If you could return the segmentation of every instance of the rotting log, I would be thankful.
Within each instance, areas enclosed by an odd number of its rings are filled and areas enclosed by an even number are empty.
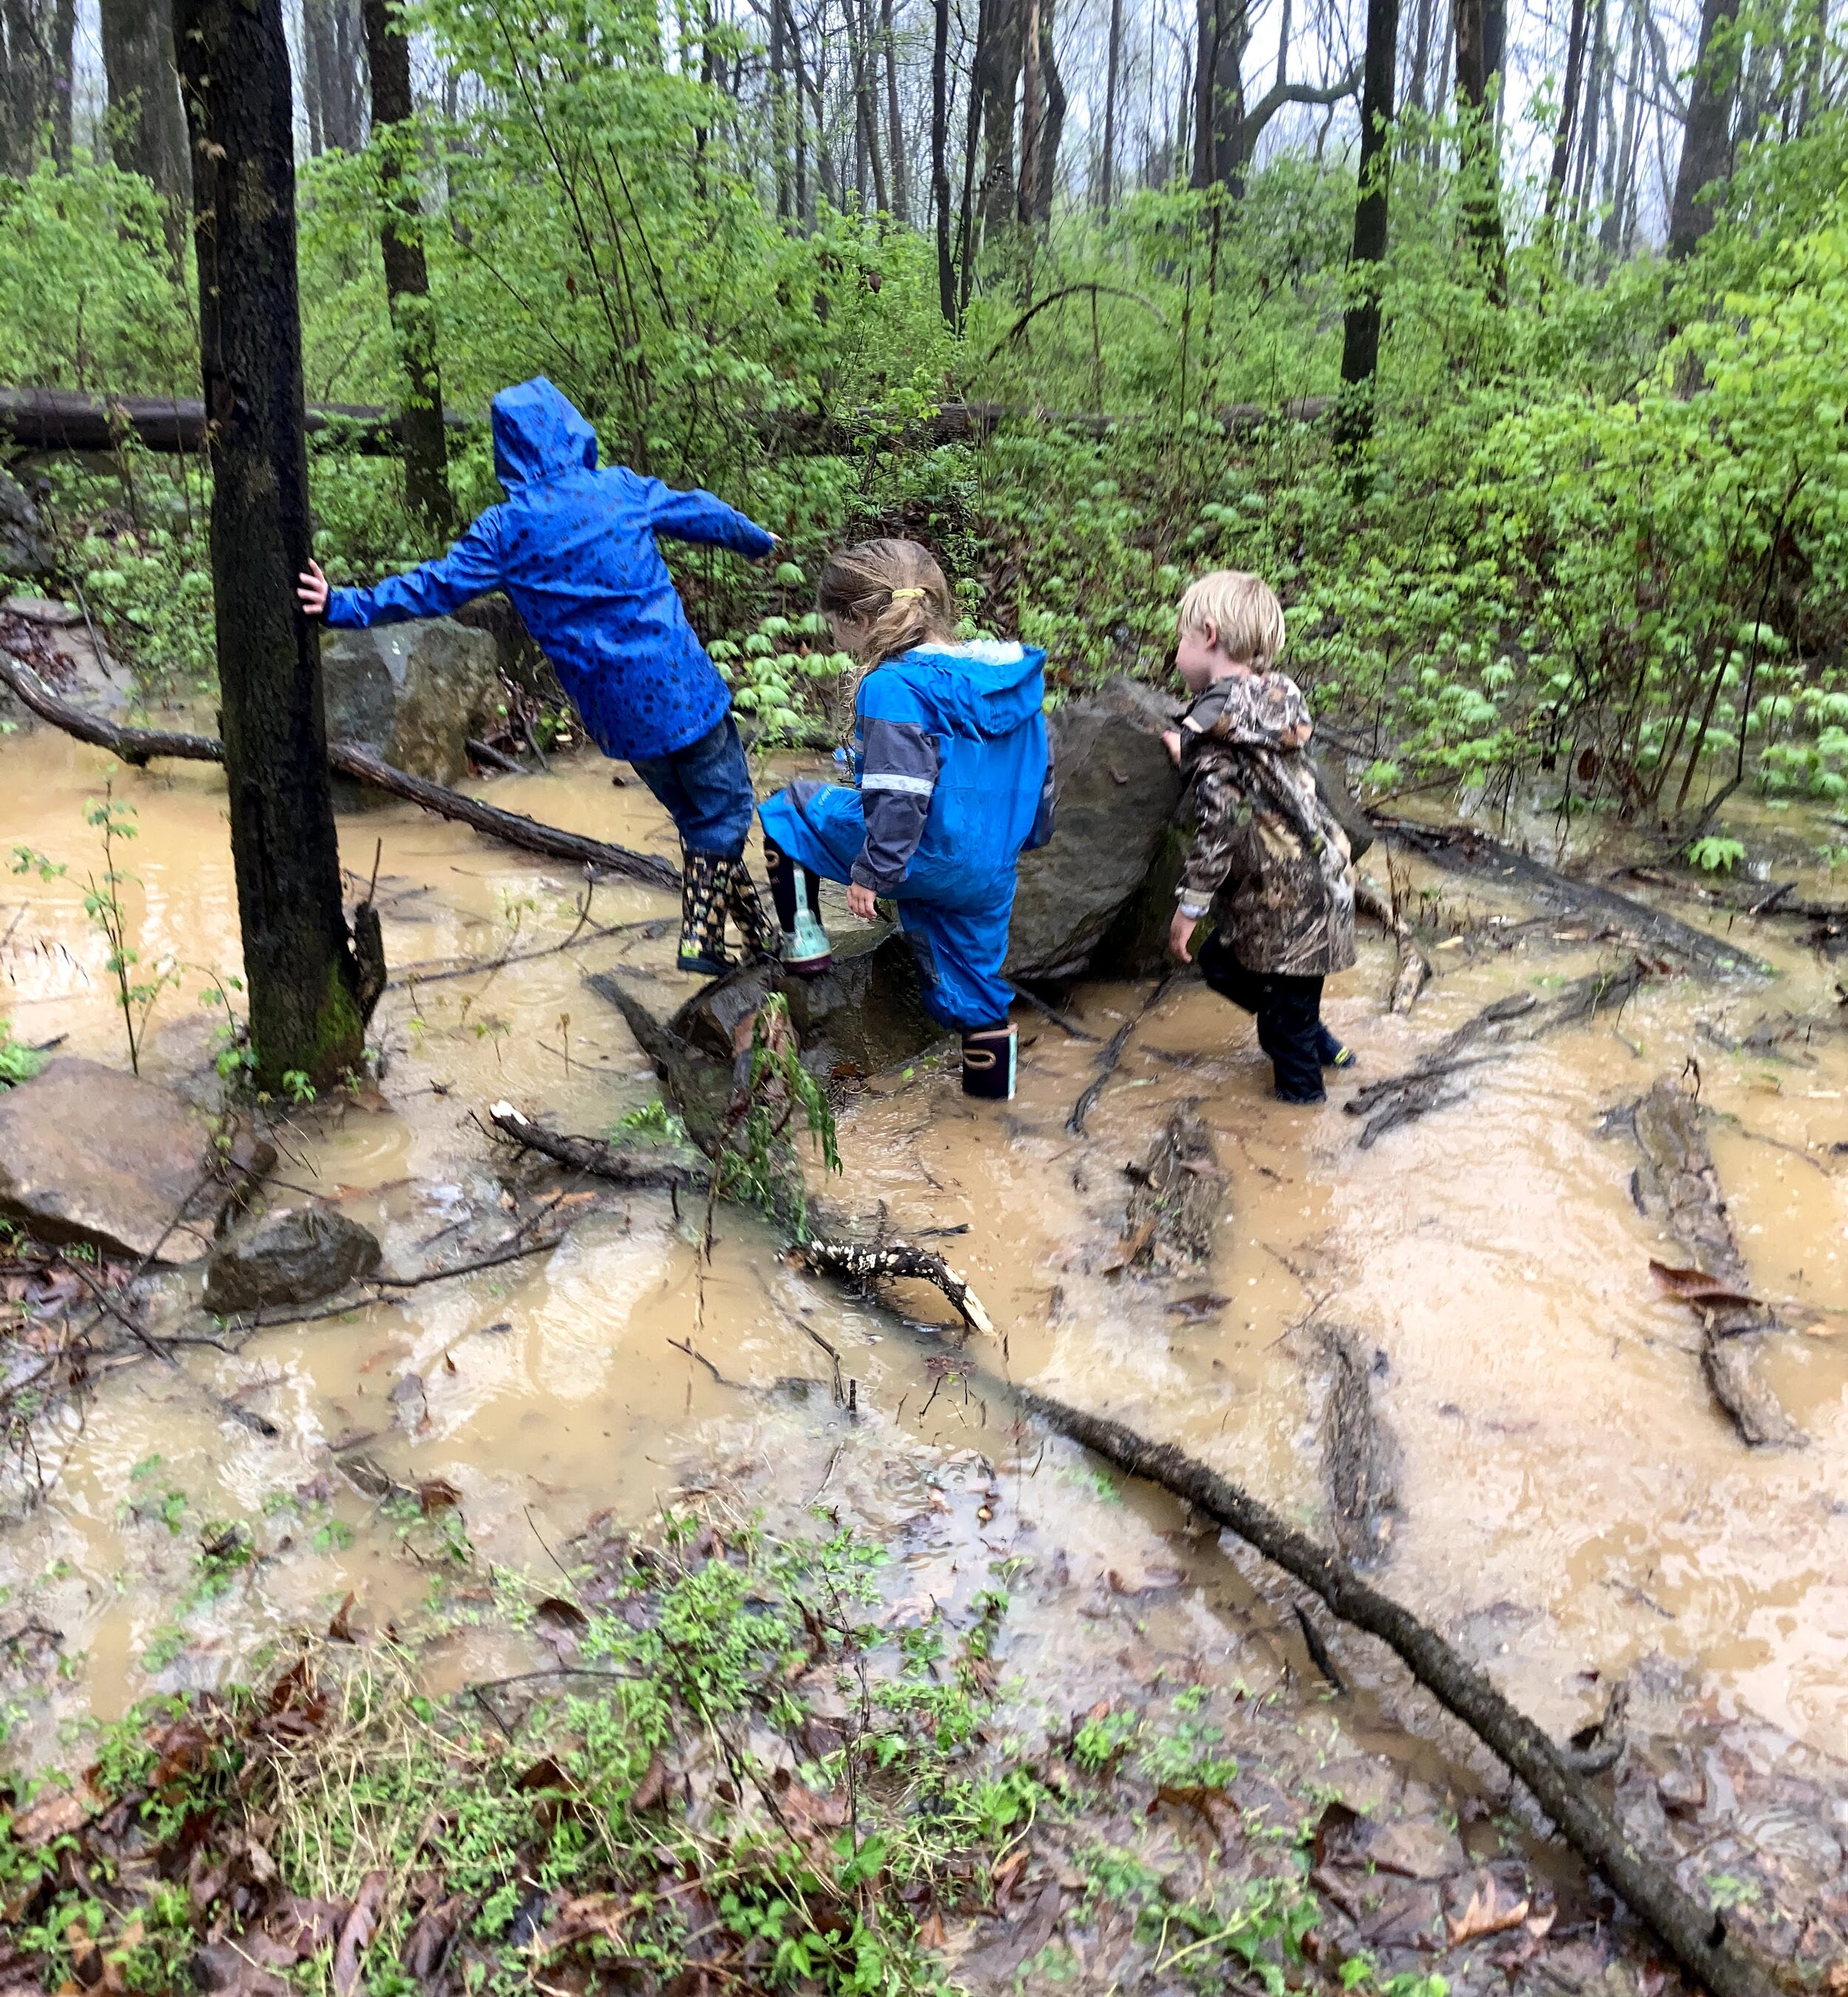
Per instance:
[[[1335,1540],[1350,1563],[1363,1564],[1383,1557],[1389,1546],[1398,1508],[1399,1452],[1380,1417],[1373,1395],[1373,1365],[1360,1334],[1346,1326],[1319,1321],[1307,1326],[1328,1373],[1321,1424],[1324,1479]]]
[[[673,892],[679,886],[679,874],[665,860],[564,830],[488,804],[391,766],[358,743],[329,742],[326,750],[330,768],[363,784],[414,804],[448,820],[461,823],[503,844]],[[131,766],[142,767],[155,757],[223,764],[223,744],[215,737],[136,727],[107,720],[56,695],[29,666],[0,647],[0,678],[38,718],[84,742],[105,749]]]
[[[1343,1105],[1345,1113],[1369,1119],[1359,1140],[1360,1148],[1369,1148],[1391,1129],[1460,1102],[1463,1093],[1451,1086],[1457,1074],[1502,1057],[1499,1050],[1528,1043],[1604,1010],[1616,1011],[1633,995],[1648,974],[1643,965],[1634,961],[1615,972],[1590,974],[1569,983],[1545,1002],[1526,992],[1497,1000],[1452,1031],[1408,1071],[1368,1084]]]
[[[1689,970],[1702,977],[1740,971],[1768,975],[1770,967],[1748,952],[1677,919],[1598,883],[1574,879],[1469,826],[1429,826],[1402,819],[1375,816],[1373,822],[1383,833],[1446,871],[1512,890],[1558,913],[1596,922],[1629,942],[1683,960]]]
[[[1769,1307],[1752,1297],[1750,1281],[1700,1119],[1698,1102],[1670,1077],[1661,1077],[1634,1105],[1605,1119],[1605,1130],[1627,1123],[1643,1157],[1632,1180],[1632,1197],[1640,1212],[1661,1218],[1697,1272],[1713,1281],[1710,1292],[1683,1282],[1675,1285],[1701,1319],[1701,1368],[1710,1388],[1746,1443],[1756,1448],[1796,1445],[1806,1439],[1757,1375],[1753,1361],[1777,1319]]]
[[[1211,1130],[1191,1104],[1176,1109],[1156,1136],[1144,1159],[1124,1168],[1133,1182],[1117,1267],[1128,1268],[1152,1261],[1167,1268],[1197,1264],[1210,1255],[1227,1185]]]
[[[1718,1997],[1773,1997],[1777,1987],[1769,1966],[1731,1934],[1724,1909],[1697,1902],[1665,1868],[1652,1864],[1570,1763],[1566,1754],[1435,1632],[1397,1603],[1356,1576],[1339,1557],[1317,1545],[1248,1493],[1176,1448],[1150,1442],[1121,1424],[1024,1388],[1017,1395],[1023,1410],[1127,1474],[1155,1483],[1231,1531],[1315,1594],[1342,1620],[1386,1643],[1427,1691],[1488,1746],[1525,1785],[1563,1837],[1664,1943],[1691,1978]]]
[[[1101,437],[1117,429],[1146,427],[1147,419],[1093,413],[1063,414],[1022,405],[986,402],[948,402],[926,418],[895,419],[870,409],[843,412],[796,409],[759,412],[746,419],[767,442],[782,451],[814,454],[849,453],[869,447],[929,449],[951,443],[983,441],[1009,423],[1026,423]],[[193,398],[98,396],[64,388],[0,387],[0,428],[21,450],[112,450],[128,431],[148,450],[164,454],[202,452],[207,436],[203,402]],[[403,419],[378,405],[319,404],[307,407],[305,428],[363,455],[396,455],[402,448]],[[1275,404],[1247,403],[1228,405],[1218,414],[1218,427],[1228,436],[1251,436],[1276,422],[1316,423],[1332,407],[1332,398],[1317,395]],[[449,430],[479,429],[485,419],[446,410],[444,423]]]

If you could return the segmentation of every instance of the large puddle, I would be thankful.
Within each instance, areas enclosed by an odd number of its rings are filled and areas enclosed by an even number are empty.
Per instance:
[[[1467,1100],[1362,1149],[1339,1102],[1364,1079],[1397,1070],[1489,1000],[1614,961],[1566,923],[1526,927],[1511,948],[1480,925],[1435,957],[1440,974],[1408,1019],[1386,1013],[1392,956],[1376,933],[1331,991],[1328,1016],[1363,1058],[1321,1112],[1277,1105],[1249,1023],[1194,983],[1178,985],[1139,1027],[1081,1138],[1065,1128],[1098,1050],[1024,1013],[1020,1099],[997,1113],[931,1071],[876,1081],[842,1112],[841,1206],[886,1209],[896,1228],[966,1228],[946,1245],[1009,1334],[985,1362],[1193,1451],[1314,1530],[1324,1530],[1311,1316],[1351,1324],[1382,1356],[1376,1395],[1403,1448],[1401,1503],[1384,1585],[1469,1647],[1542,1725],[1568,1731],[1602,1706],[1597,1686],[1656,1655],[1694,1675],[1723,1714],[1752,1712],[1824,1750],[1848,1748],[1848,1317],[1774,1340],[1763,1373],[1808,1446],[1750,1451],[1707,1392],[1692,1317],[1651,1284],[1649,1258],[1682,1259],[1632,1201],[1632,1144],[1598,1133],[1599,1113],[1698,1060],[1715,1155],[1759,1294],[1817,1308],[1845,1303],[1848,1036],[1824,1031],[1781,1060],[1724,1048],[1765,1013],[1838,1017],[1835,976],[1788,923],[1741,920],[1736,933],[1779,969],[1765,984],[1654,983],[1624,1009],[1469,1074]],[[640,1516],[716,1459],[752,1457],[778,1503],[878,1512],[877,1464],[903,1442],[1042,1478],[1039,1509],[1069,1531],[1076,1586],[1123,1593],[1130,1528],[1066,1450],[1020,1454],[1003,1406],[965,1392],[893,1321],[786,1267],[754,1221],[726,1213],[704,1267],[699,1215],[603,1192],[554,1253],[406,1292],[401,1302],[260,1334],[235,1355],[195,1350],[181,1372],[126,1364],[38,1436],[39,1499],[0,1530],[9,1630],[54,1631],[66,1666],[46,1687],[12,1633],[9,1755],[56,1752],[60,1727],[154,1689],[245,1671],[290,1627],[334,1614],[408,1628],[460,1556],[537,1571],[592,1512]],[[670,979],[671,937],[633,931],[492,971],[443,977],[457,962],[542,949],[572,931],[581,881],[396,806],[342,817],[343,857],[363,881],[378,847],[384,936],[396,980],[373,1026],[388,1057],[378,1099],[318,1105],[295,1124],[280,1172],[378,1230],[399,1272],[485,1250],[516,1227],[503,1177],[528,1183],[474,1119],[495,1099],[597,1133],[658,1093],[647,1062],[582,974],[617,962]],[[205,769],[130,772],[64,739],[40,733],[0,743],[5,834],[71,864],[67,879],[7,877],[1,1006],[20,1036],[121,1064],[126,1055],[75,880],[98,861],[81,811],[109,776],[136,812],[140,950],[195,966],[157,1009],[150,1073],[195,1068],[211,1033],[192,997],[238,950],[220,779]],[[1107,1274],[1129,1187],[1121,1169],[1183,1100],[1214,1128],[1232,1191],[1213,1264],[1182,1281]],[[496,802],[664,852],[671,829],[644,792],[594,760],[491,786]],[[407,1492],[446,1479],[461,1513],[366,1497],[331,1468],[333,1447],[358,1450]],[[202,1586],[200,1537],[220,1522],[247,1524],[260,1558]],[[665,897],[615,882],[596,889],[593,923],[639,922],[668,912]],[[1101,1036],[1142,1003],[1143,990],[1104,986],[1076,995],[1076,1016]],[[457,1680],[508,1654],[506,1633],[461,1631],[445,1651]],[[1458,915],[1533,912],[1415,869]],[[268,1418],[274,1440],[222,1419],[197,1382]],[[837,1407],[826,1342],[854,1385],[857,1420]]]

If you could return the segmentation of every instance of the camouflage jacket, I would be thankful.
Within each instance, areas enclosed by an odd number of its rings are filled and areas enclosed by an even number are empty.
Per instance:
[[[1179,899],[1189,912],[1213,907],[1239,961],[1249,970],[1294,975],[1327,975],[1354,964],[1354,876],[1347,837],[1318,795],[1304,747],[1312,727],[1304,695],[1287,674],[1275,673],[1217,681],[1193,702],[1181,723],[1182,770],[1191,781],[1197,823],[1184,861]]]

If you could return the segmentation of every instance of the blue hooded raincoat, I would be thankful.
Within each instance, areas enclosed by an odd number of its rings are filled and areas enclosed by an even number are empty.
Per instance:
[[[597,470],[597,440],[589,423],[542,376],[503,391],[492,399],[492,425],[496,474],[508,497],[481,516],[443,558],[367,589],[333,591],[326,614],[330,624],[354,628],[444,614],[494,588],[505,588],[578,709],[588,733],[608,756],[631,760],[665,755],[696,740],[716,726],[730,709],[730,694],[691,629],[655,540],[658,535],[719,547],[757,559],[775,545],[770,533],[703,491],[682,492],[621,467]]]
[[[918,961],[926,1003],[934,1018],[965,1032],[1003,1022],[1014,994],[1003,977],[1019,853],[1051,837],[1052,795],[1044,704],[1043,651],[1014,643],[923,646],[886,662],[863,679],[857,698],[853,787],[800,781],[762,803],[759,812],[766,836],[812,872],[838,881],[854,881],[894,901]]]

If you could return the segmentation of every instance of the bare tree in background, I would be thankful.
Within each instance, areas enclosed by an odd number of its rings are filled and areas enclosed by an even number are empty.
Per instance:
[[[330,150],[357,151],[364,143],[367,110],[361,0],[302,0],[304,91],[312,150],[317,154]]]
[[[1690,87],[1682,148],[1674,182],[1667,247],[1671,257],[1684,258],[1693,251],[1715,219],[1711,198],[1702,198],[1704,191],[1727,175],[1731,166],[1732,116],[1739,78],[1739,53],[1732,31],[1736,0],[1703,0],[1698,50]]]
[[[1490,39],[1498,30],[1490,7],[1494,3],[1504,28],[1497,0],[1454,0],[1456,90],[1462,130],[1459,163],[1464,181],[1463,198],[1466,226],[1488,277],[1490,296],[1499,303],[1507,296],[1506,250],[1501,212],[1496,116],[1490,89],[1497,67],[1490,64]]]
[[[1099,171],[1099,207],[1107,219],[1112,208],[1117,141],[1117,109],[1122,36],[1122,0],[1110,0],[1103,148]]]
[[[364,1048],[361,973],[342,909],[341,877],[327,761],[317,625],[299,614],[293,591],[311,551],[297,264],[291,81],[280,0],[177,0],[174,24],[192,151],[202,378],[213,485],[210,536],[225,773],[252,1040],[260,1087],[277,1092],[292,1073],[325,1088],[361,1067]]]
[[[1382,317],[1379,281],[1388,240],[1390,146],[1399,21],[1399,0],[1369,0],[1354,229],[1349,271],[1351,297],[1345,316],[1342,377],[1344,394],[1336,424],[1338,443],[1349,450],[1356,449],[1370,435]]]
[[[152,183],[166,205],[168,242],[177,265],[181,259],[191,194],[184,114],[178,85],[171,0],[100,0],[100,26],[109,106],[109,141],[112,158],[122,169],[141,174]]]
[[[381,243],[389,311],[397,340],[406,390],[400,414],[408,499],[434,531],[446,534],[454,523],[435,321],[430,293],[421,216],[414,181],[407,178],[400,128],[407,127],[413,110],[409,46],[394,0],[364,0],[373,135],[378,148],[382,197]]]

